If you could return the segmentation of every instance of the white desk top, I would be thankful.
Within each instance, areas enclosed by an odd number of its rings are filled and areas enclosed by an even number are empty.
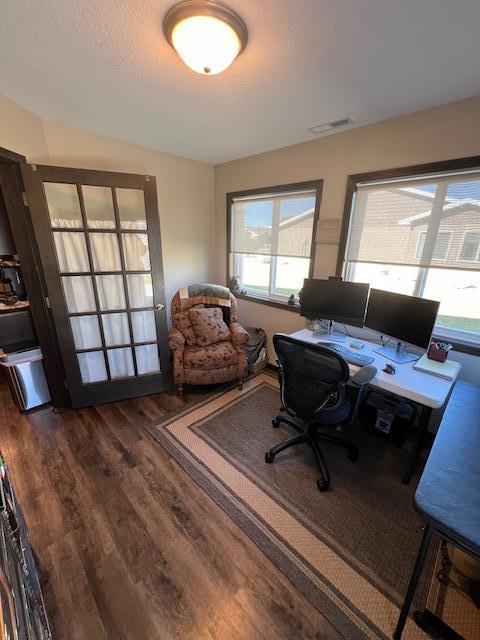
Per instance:
[[[377,374],[369,384],[375,387],[393,393],[432,408],[439,408],[443,406],[453,386],[455,381],[450,381],[413,369],[414,362],[402,364],[395,363],[372,351],[378,345],[361,340],[365,346],[357,353],[370,356],[376,360],[371,364],[377,368]],[[290,334],[292,338],[315,344],[323,341],[318,338],[313,338],[311,330],[305,329]],[[382,370],[386,364],[393,364],[396,370],[396,374],[387,374]],[[350,370],[352,375],[360,368],[349,363]],[[341,344],[351,349],[349,345],[349,338]]]

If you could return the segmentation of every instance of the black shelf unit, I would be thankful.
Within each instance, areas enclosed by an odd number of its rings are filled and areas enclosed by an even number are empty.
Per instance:
[[[3,456],[0,451],[0,599],[3,615],[3,621],[9,635],[2,636],[3,630],[0,630],[0,640],[11,637],[20,640],[52,640],[51,633],[46,612],[32,548],[22,510],[15,497],[8,470],[4,462]]]

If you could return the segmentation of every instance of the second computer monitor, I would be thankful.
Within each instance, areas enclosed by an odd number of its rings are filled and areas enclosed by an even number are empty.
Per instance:
[[[345,282],[340,279],[333,278],[328,280],[312,279],[305,279],[301,295],[301,315],[311,319],[318,319],[329,320],[361,327],[364,321],[369,290],[369,284]]]
[[[365,322],[365,326],[387,336],[394,338],[402,342],[406,342],[426,349],[430,342],[439,307],[439,302],[401,294],[371,288]]]

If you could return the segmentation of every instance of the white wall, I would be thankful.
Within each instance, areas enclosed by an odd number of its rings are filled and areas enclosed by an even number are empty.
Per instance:
[[[323,195],[320,210],[320,220],[333,219],[338,221],[342,219],[348,175],[365,172],[471,156],[480,154],[480,97],[462,101],[322,138],[309,142],[219,165],[215,168],[216,252],[216,279],[223,284],[226,280],[226,196],[228,192],[316,179],[324,179]],[[241,300],[239,304],[241,322],[265,328],[270,338],[270,356],[273,361],[272,335],[276,332],[289,332],[305,327],[304,319],[292,312]],[[338,245],[322,244],[321,230],[317,233],[314,266],[314,277],[326,277],[335,273]],[[480,369],[478,357],[452,353],[452,357],[462,361],[463,367],[461,377],[480,382]]]

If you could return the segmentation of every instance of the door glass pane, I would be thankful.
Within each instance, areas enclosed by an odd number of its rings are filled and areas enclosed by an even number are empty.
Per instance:
[[[143,230],[147,229],[146,220],[144,195],[143,190],[137,189],[117,188],[116,193],[121,228],[126,229],[138,229]]]
[[[122,236],[123,247],[125,259],[125,265],[127,270],[150,270],[150,262],[148,242],[148,238],[147,234],[123,233]]]
[[[84,383],[90,383],[103,381],[107,380],[107,376],[106,367],[104,359],[104,355],[102,351],[90,352],[77,354],[83,384]]]
[[[121,271],[121,266],[118,241],[116,233],[97,233],[91,232],[89,235],[91,246],[94,270],[97,271]]]
[[[135,347],[138,375],[161,371],[160,368],[158,354],[158,348],[156,344],[152,344],[148,345],[144,345]]]
[[[102,314],[102,321],[104,332],[106,345],[109,346],[125,344],[130,344],[130,335],[127,314],[125,313],[114,313],[112,314]]]
[[[79,313],[91,311],[95,311],[96,309],[92,280],[90,276],[62,276],[62,284],[67,305],[67,308],[70,313]]]
[[[153,306],[153,294],[152,279],[150,274],[127,274],[128,291],[131,308],[149,307]]]
[[[82,222],[80,206],[76,184],[44,182],[44,188],[52,227],[68,227],[66,228],[83,227]]]
[[[112,193],[110,187],[82,185],[82,190],[87,224],[89,228],[102,229],[111,229],[115,228],[115,219],[113,205]]]
[[[54,240],[56,249],[60,272],[89,272],[90,270],[84,232],[72,232],[66,231],[64,232],[54,232]]]
[[[95,276],[97,285],[99,301],[101,310],[109,310],[124,309],[126,306],[123,279],[121,275],[103,275],[99,276]]]
[[[101,342],[101,338],[97,316],[91,315],[86,316],[79,316],[71,317],[70,321],[76,349],[83,349],[98,348],[102,346]]]
[[[131,314],[134,342],[145,342],[157,339],[154,310],[150,311],[142,311],[134,312]]]
[[[107,350],[108,359],[110,368],[111,378],[116,378],[133,376],[134,374],[133,360],[131,348],[118,348],[116,349],[111,349]]]

